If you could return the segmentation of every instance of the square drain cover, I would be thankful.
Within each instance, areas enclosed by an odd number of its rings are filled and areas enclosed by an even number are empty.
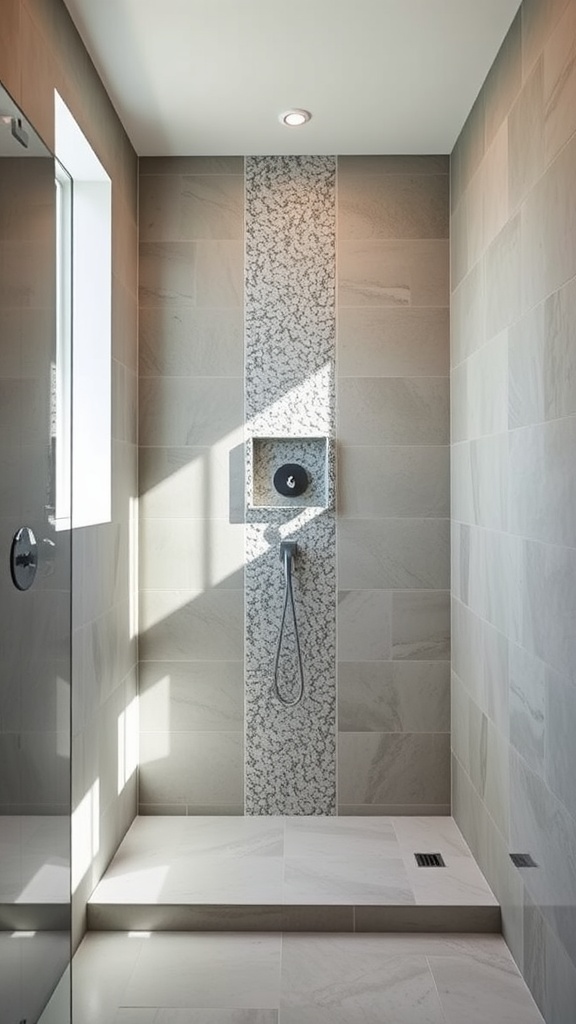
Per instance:
[[[514,853],[510,854],[510,858],[515,866],[519,868],[532,867],[537,867],[536,863],[533,859],[530,854],[522,853]]]
[[[441,854],[439,853],[415,853],[416,862],[419,867],[445,867],[445,863]]]

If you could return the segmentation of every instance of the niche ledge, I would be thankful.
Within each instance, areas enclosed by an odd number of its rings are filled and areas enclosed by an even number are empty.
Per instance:
[[[328,509],[331,504],[331,492],[329,466],[329,440],[326,436],[316,437],[263,437],[252,437],[249,443],[249,463],[251,471],[249,477],[248,508],[252,509],[305,508]],[[273,480],[274,474],[278,468],[287,463],[297,463],[305,469],[308,477],[308,486],[305,492],[294,498],[284,496],[278,493],[274,487]]]

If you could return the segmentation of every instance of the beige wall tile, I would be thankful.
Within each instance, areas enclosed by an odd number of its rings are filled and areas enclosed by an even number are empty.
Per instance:
[[[449,431],[448,418],[448,382],[446,378],[418,378],[372,378],[342,378],[338,385],[338,429],[340,442],[345,445],[375,445],[379,444],[436,445],[447,443]]]
[[[368,175],[364,173],[355,177],[349,174],[340,182],[338,205],[338,231],[340,240],[376,238],[387,239],[412,238],[448,238],[448,178],[446,174],[433,175],[385,174]]]
[[[140,376],[187,376],[200,377],[231,376],[241,377],[243,373],[244,348],[242,311],[238,309],[203,309],[181,308],[176,310],[164,306],[140,309],[139,340]]]
[[[450,785],[448,756],[449,734],[348,732],[339,734],[339,797],[342,804],[446,804],[449,798]]]
[[[381,661],[391,658],[391,626],[392,596],[390,592],[385,590],[340,590],[338,597],[338,657],[341,662]]]
[[[144,445],[177,446],[203,446],[216,444],[241,428],[243,421],[243,394],[241,378],[195,378],[161,377],[163,378],[141,378],[139,395],[140,409],[140,443]]]
[[[396,447],[383,446],[341,447],[338,454],[339,514],[345,518],[392,517],[414,516],[447,517],[449,513],[449,446]]]
[[[404,241],[384,241],[374,240],[341,242],[339,250],[339,301],[342,306],[439,306],[444,307],[448,305],[449,272],[447,254],[448,240],[418,239]]]
[[[340,662],[338,670],[338,711],[340,732],[448,732],[450,724],[450,696],[449,667],[447,663],[428,663],[356,662],[346,663]]]
[[[450,657],[450,595],[448,591],[433,590],[429,591],[411,591],[397,592],[393,594],[392,628],[392,658],[399,660],[432,660],[447,661]]]
[[[449,310],[442,308],[341,308],[339,317],[337,361],[337,372],[339,376],[388,376],[392,377],[415,376],[446,376],[448,368]]]
[[[339,528],[339,582],[341,587],[348,589],[445,589],[449,584],[448,558],[449,544],[449,521],[438,519],[388,519],[382,520],[350,519],[341,521]]]
[[[185,174],[180,176],[170,175],[142,175],[140,189],[140,238],[141,242],[213,239],[242,239],[244,230],[244,175],[225,175]]]

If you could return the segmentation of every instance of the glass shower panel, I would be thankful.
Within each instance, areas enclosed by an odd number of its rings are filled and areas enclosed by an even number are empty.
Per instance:
[[[59,270],[63,212],[58,198],[54,158],[31,129],[6,93],[0,88],[0,811],[0,1024],[36,1024],[49,1019],[58,997],[58,1021],[70,1021],[67,969],[70,961],[70,811],[71,543],[69,521],[56,517],[56,488],[70,485],[61,463],[69,458],[68,440],[62,440],[62,423],[69,423],[64,368],[68,351],[66,293]]]

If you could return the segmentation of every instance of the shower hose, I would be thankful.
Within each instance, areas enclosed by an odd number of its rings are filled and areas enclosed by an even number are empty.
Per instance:
[[[304,691],[304,675],[298,628],[292,582],[292,564],[297,548],[296,542],[285,541],[280,544],[280,558],[283,563],[285,584],[283,608],[281,620],[274,666],[274,691],[279,701],[286,707],[295,706],[301,702]],[[286,696],[282,691],[279,680],[279,669],[287,617],[289,607],[292,618],[298,669],[298,688],[293,696]]]

